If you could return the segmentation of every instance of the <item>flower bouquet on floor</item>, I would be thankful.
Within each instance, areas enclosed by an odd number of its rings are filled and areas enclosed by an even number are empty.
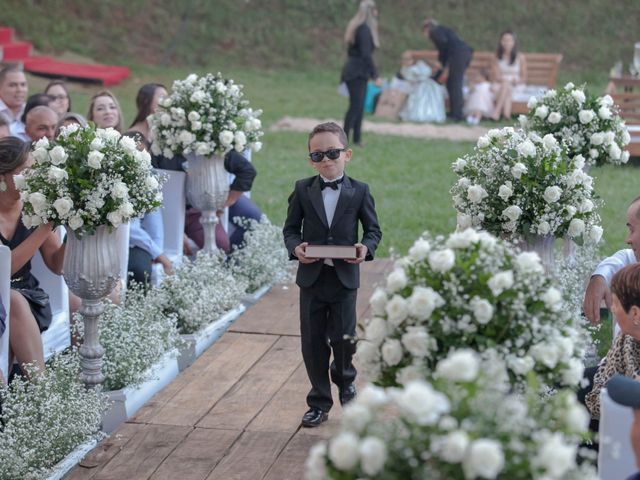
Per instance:
[[[420,479],[468,480],[475,479],[507,479],[512,480],[553,479],[597,479],[595,469],[586,462],[577,465],[578,444],[586,435],[590,415],[571,392],[565,390],[549,398],[542,398],[531,391],[523,395],[514,394],[500,379],[504,377],[501,365],[482,360],[474,351],[457,349],[438,362],[435,368],[435,378],[429,382],[418,380],[410,382],[403,388],[384,389],[370,385],[364,388],[352,403],[345,408],[338,433],[311,448],[305,467],[305,480],[387,479],[391,480]]]
[[[529,112],[518,119],[525,130],[536,132],[540,137],[550,134],[567,147],[569,158],[580,154],[584,159],[586,166],[610,164],[617,165],[627,163],[630,152],[623,150],[630,141],[630,136],[620,115],[619,110],[609,95],[598,97],[590,93],[584,87],[576,87],[573,83],[569,83],[559,90],[549,90],[540,98],[532,97],[528,103]]]
[[[184,80],[175,81],[169,96],[160,101],[158,108],[150,118],[150,127],[152,142],[152,153],[170,158],[177,154],[193,153],[200,156],[219,155],[224,154],[233,149],[241,152],[248,148],[258,152],[262,145],[259,140],[263,134],[259,117],[263,111],[250,109],[247,101],[243,99],[242,85],[237,84],[231,79],[223,78],[220,73],[215,75],[210,73],[200,77],[192,73]]]
[[[565,150],[551,133],[541,137],[533,132],[527,133],[508,127],[489,131],[487,135],[480,137],[473,153],[459,159],[453,163],[453,169],[459,178],[451,190],[455,207],[458,213],[458,228],[472,227],[483,229],[497,236],[514,241],[524,240],[534,235],[562,237],[567,236],[578,243],[585,241],[595,243],[599,241],[603,232],[597,212],[592,179],[583,169],[585,159],[581,156],[568,157]]]
[[[485,358],[491,356],[494,363],[505,363],[511,385],[523,385],[536,376],[541,383],[552,386],[576,386],[582,378],[585,335],[571,311],[565,308],[562,294],[544,273],[539,257],[533,252],[518,252],[509,244],[483,232],[468,229],[445,238],[424,236],[414,243],[407,256],[397,261],[394,270],[388,275],[385,287],[377,287],[371,298],[372,318],[366,322],[363,336],[358,340],[356,358],[365,378],[381,386],[396,386],[417,379],[430,378],[438,362],[452,349],[468,348],[478,352]]]
[[[34,164],[22,174],[14,177],[17,189],[21,192],[23,203],[23,221],[27,227],[34,227],[47,222],[68,227],[78,237],[88,234],[94,234],[99,226],[116,227],[134,217],[140,216],[160,206],[162,198],[160,180],[152,170],[149,152],[138,150],[135,141],[113,129],[96,129],[91,126],[84,128],[72,125],[64,128],[53,144],[44,138],[35,143],[33,152]]]

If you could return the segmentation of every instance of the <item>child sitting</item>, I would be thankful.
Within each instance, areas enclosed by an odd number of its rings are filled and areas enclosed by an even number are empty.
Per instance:
[[[482,69],[475,73],[470,82],[471,89],[465,104],[465,108],[466,120],[469,125],[477,125],[482,117],[491,117],[494,106],[494,96],[491,90],[491,85],[488,70]]]
[[[405,121],[424,122],[433,122],[440,123],[445,121],[446,117],[444,95],[444,90],[442,86],[432,79],[432,69],[424,62],[420,60],[414,61],[411,55],[406,52],[402,57],[402,66],[399,76],[409,83],[410,87],[406,103],[400,114],[400,118]]]

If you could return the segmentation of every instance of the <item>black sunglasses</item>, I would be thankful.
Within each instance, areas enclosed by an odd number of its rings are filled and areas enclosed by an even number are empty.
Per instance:
[[[312,162],[318,163],[322,162],[325,156],[331,160],[337,160],[340,156],[341,152],[347,151],[344,148],[342,149],[331,149],[324,152],[318,151],[309,153],[309,156]]]

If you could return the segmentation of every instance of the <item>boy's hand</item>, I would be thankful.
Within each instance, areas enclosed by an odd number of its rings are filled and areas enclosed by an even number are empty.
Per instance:
[[[308,244],[308,242],[303,242],[294,249],[294,255],[299,259],[300,263],[307,264],[313,263],[319,260],[319,258],[310,258],[305,256],[306,247]]]
[[[355,259],[345,259],[345,262],[354,264],[358,264],[364,262],[367,254],[368,250],[366,246],[360,243],[356,243],[354,246],[356,247],[357,258]]]

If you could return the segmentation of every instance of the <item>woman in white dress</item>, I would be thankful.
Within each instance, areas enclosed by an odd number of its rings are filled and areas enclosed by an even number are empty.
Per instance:
[[[512,99],[513,94],[525,88],[527,74],[526,65],[526,61],[523,54],[519,52],[516,35],[511,31],[505,31],[501,36],[492,66],[492,88],[495,98],[495,103],[492,118],[498,121],[501,117],[511,119]]]

